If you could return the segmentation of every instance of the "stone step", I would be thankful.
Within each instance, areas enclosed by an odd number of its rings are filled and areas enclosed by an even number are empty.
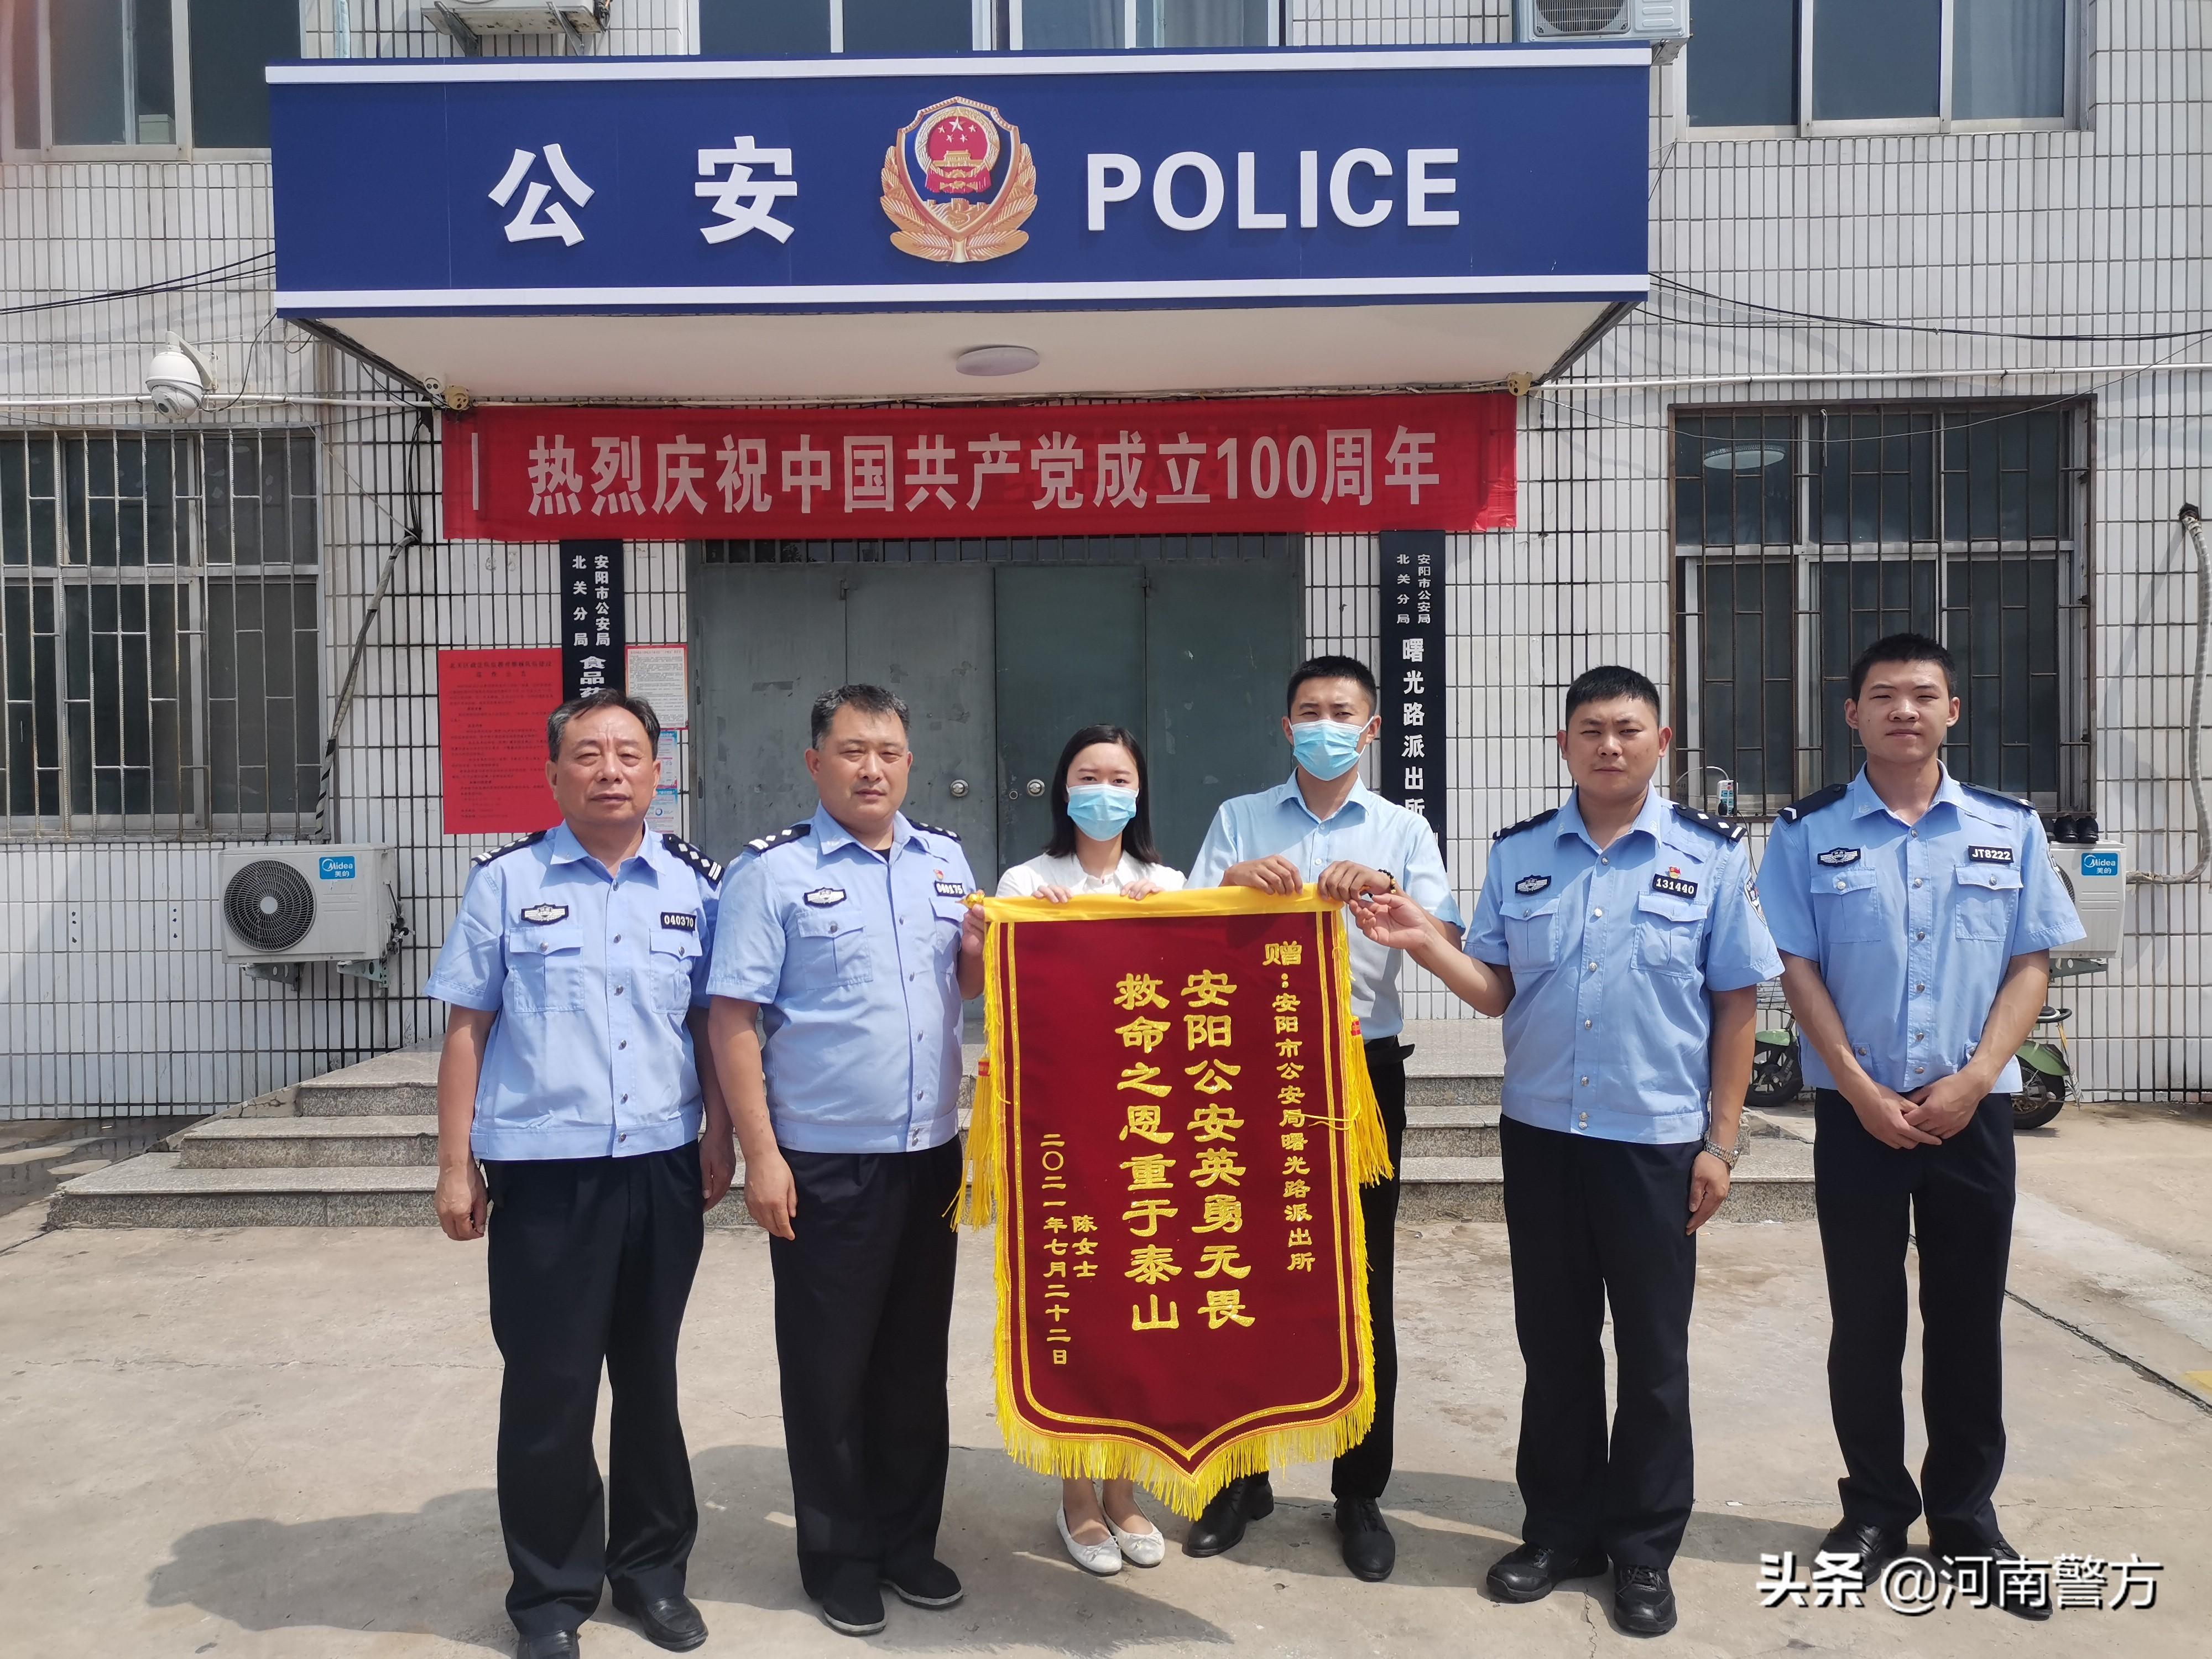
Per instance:
[[[216,1119],[183,1132],[173,1142],[182,1170],[321,1168],[434,1168],[437,1156],[436,1116],[414,1112],[404,1115],[347,1115],[329,1116]]]
[[[229,1227],[255,1225],[430,1225],[435,1171],[433,1164],[331,1164],[310,1161],[321,1150],[343,1139],[343,1129],[318,1127],[291,1140],[301,1160],[283,1165],[188,1164],[180,1153],[153,1152],[72,1180],[56,1193],[48,1221],[54,1227]],[[1401,1216],[1408,1222],[1503,1219],[1502,1164],[1492,1156],[1409,1156],[1404,1161]],[[1778,1133],[1748,1140],[1724,1214],[1731,1220],[1798,1220],[1813,1216],[1810,1145],[1793,1135]],[[195,1156],[263,1155],[283,1137],[231,1134],[208,1137]],[[741,1199],[734,1196],[708,1215],[708,1225],[720,1229],[751,1225]],[[389,1135],[372,1138],[403,1146],[424,1133],[415,1122],[403,1119]]]

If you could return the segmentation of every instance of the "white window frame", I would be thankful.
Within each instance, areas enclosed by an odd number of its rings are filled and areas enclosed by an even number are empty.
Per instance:
[[[40,81],[40,147],[27,149],[16,145],[11,50],[0,52],[0,158],[60,162],[196,160],[210,161],[267,160],[270,154],[269,147],[197,146],[192,143],[192,91],[191,73],[190,0],[170,0],[173,85],[175,89],[177,142],[168,144],[57,144],[52,142],[53,104],[48,16],[51,7],[66,0],[1,0],[7,8],[15,29],[28,24],[39,32],[36,55]],[[222,0],[200,0],[201,3],[220,4]],[[303,50],[307,20],[302,18]]]
[[[1024,51],[1024,16],[1026,0],[1006,0],[1008,35],[1007,50]],[[1137,44],[1140,11],[1146,0],[1123,0],[1124,45],[1120,50],[1139,50]],[[1267,47],[1274,47],[1282,45],[1283,7],[1280,0],[1269,0]],[[833,0],[833,3],[842,4],[842,0]]]
[[[1797,9],[1796,123],[1727,126],[1692,125],[1688,114],[1688,58],[1695,48],[1695,13],[1689,51],[1678,54],[1668,70],[1672,140],[1681,142],[1735,142],[1784,137],[1853,137],[2079,130],[2083,125],[2087,0],[2066,0],[2064,23],[2063,113],[2058,117],[1961,118],[1952,116],[1954,0],[1942,0],[1938,71],[1939,110],[1936,116],[1855,120],[1817,120],[1813,118],[1813,47],[1815,9],[1821,4],[1849,5],[1852,0],[1794,0]]]

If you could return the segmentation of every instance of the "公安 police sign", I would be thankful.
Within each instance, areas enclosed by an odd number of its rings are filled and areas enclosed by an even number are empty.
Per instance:
[[[988,55],[931,60],[478,59],[428,62],[324,61],[270,67],[279,313],[331,318],[449,314],[1088,309],[1525,301],[1632,301],[1646,293],[1646,49],[1515,47],[1083,56]]]

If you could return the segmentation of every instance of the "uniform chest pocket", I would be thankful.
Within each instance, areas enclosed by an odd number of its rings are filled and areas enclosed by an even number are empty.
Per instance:
[[[957,956],[967,907],[962,899],[937,895],[932,899],[934,915],[934,942],[939,961],[947,963]]]
[[[582,928],[571,921],[547,925],[524,923],[509,930],[505,942],[508,978],[507,1000],[519,1012],[572,1012],[585,1006],[586,982]]]
[[[1875,872],[1854,864],[1839,868],[1820,867],[1810,877],[1809,891],[1817,933],[1823,940],[1834,943],[1869,942],[1885,939],[1890,931]]]
[[[689,1010],[694,989],[693,975],[702,950],[696,935],[681,930],[661,928],[654,931],[648,967],[650,993],[655,1006],[663,1012],[682,1014]]]
[[[806,914],[794,917],[789,926],[787,963],[791,982],[795,986],[817,989],[865,984],[874,976],[870,931],[856,915],[842,916]]]
[[[1955,869],[1954,908],[1954,933],[1958,939],[1981,941],[2001,941],[2009,937],[2022,882],[2016,866],[2008,865],[1967,864]]]
[[[1506,941],[1510,970],[1518,978],[1551,971],[1556,963],[1559,946],[1558,915],[1559,901],[1556,896],[1540,904],[1512,906],[1501,912],[1501,923]]]
[[[1638,896],[1636,917],[1638,960],[1646,970],[1684,978],[1697,975],[1701,967],[1701,946],[1711,908],[1710,902],[1704,903],[1654,891]]]

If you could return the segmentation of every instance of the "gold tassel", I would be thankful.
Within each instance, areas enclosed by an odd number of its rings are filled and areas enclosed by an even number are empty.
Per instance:
[[[1393,1174],[1385,1129],[1365,1060],[1364,1043],[1353,1006],[1347,927],[1340,911],[1325,918],[1336,983],[1336,1001],[1340,1012],[1338,1035],[1343,1062],[1348,1121],[1346,1126],[1347,1157],[1354,1182],[1359,1186],[1375,1185]]]
[[[1003,1004],[1004,992],[999,965],[1000,923],[994,921],[988,932],[983,952],[986,964],[985,1004],[986,1054],[979,1063],[964,1151],[964,1182],[951,1224],[956,1231],[963,1224],[973,1230],[992,1225],[997,1216],[1000,1188],[1000,1079],[1005,1076]]]

